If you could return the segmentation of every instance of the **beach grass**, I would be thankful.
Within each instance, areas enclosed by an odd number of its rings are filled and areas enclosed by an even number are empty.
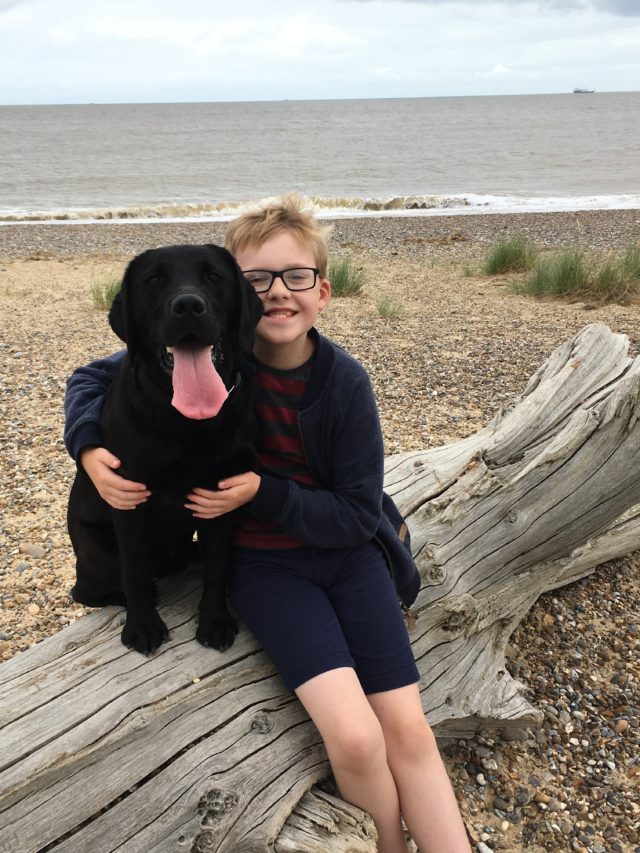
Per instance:
[[[493,245],[490,249],[483,266],[483,272],[488,275],[498,275],[513,272],[523,272],[532,269],[535,265],[537,258],[537,250],[531,241],[521,235],[515,235]]]
[[[333,296],[340,297],[352,296],[361,292],[364,286],[366,278],[365,272],[362,267],[357,266],[355,262],[351,256],[347,255],[336,258],[330,261],[327,275],[331,283],[331,291]]]
[[[542,259],[537,265],[532,274],[524,282],[513,285],[517,291],[537,296],[568,296],[588,291],[590,274],[583,252],[576,250],[568,250]]]
[[[386,294],[379,297],[376,301],[376,308],[379,316],[385,319],[393,320],[398,319],[403,316],[405,309],[401,302],[389,295]]]
[[[584,252],[576,250],[569,250],[556,253],[541,260],[531,275],[523,281],[512,284],[512,288],[516,293],[541,297],[549,297],[591,300],[599,304],[614,303],[623,304],[640,299],[640,246],[631,246],[622,255],[609,257],[599,261],[588,259]]]
[[[122,271],[113,269],[94,277],[90,283],[90,289],[93,306],[97,309],[104,310],[109,310],[116,295],[120,291],[122,280]]]

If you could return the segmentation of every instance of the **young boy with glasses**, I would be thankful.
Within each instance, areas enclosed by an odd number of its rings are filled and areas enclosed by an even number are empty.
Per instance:
[[[295,692],[322,735],[342,798],[369,812],[376,824],[379,853],[407,853],[401,822],[401,814],[421,853],[467,853],[470,849],[458,807],[433,735],[422,710],[416,668],[399,600],[411,605],[420,584],[415,565],[396,534],[398,512],[383,491],[383,441],[370,378],[358,362],[314,329],[316,318],[329,302],[331,290],[327,277],[327,235],[296,195],[290,195],[243,215],[229,225],[225,243],[265,305],[254,348],[256,412],[259,420],[258,469],[226,479],[216,491],[194,488],[184,504],[199,518],[210,518],[239,509],[229,596],[234,608],[272,658],[289,688]],[[104,500],[117,509],[133,509],[150,494],[144,485],[124,480],[115,472],[120,462],[101,445],[98,398],[119,367],[119,354],[75,372],[67,385],[65,441],[72,455],[80,461]]]

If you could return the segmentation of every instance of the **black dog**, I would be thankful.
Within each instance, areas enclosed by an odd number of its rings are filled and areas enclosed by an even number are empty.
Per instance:
[[[68,511],[68,526],[77,561],[73,599],[90,607],[124,603],[128,613],[121,640],[129,647],[147,655],[168,638],[168,629],[155,609],[155,578],[182,568],[192,552],[195,531],[205,567],[197,638],[202,644],[224,650],[232,644],[237,629],[225,606],[225,591],[233,522],[229,515],[210,520],[195,519],[184,507],[186,494],[194,487],[216,488],[219,479],[254,468],[254,422],[250,385],[250,359],[256,327],[263,305],[229,253],[220,247],[183,245],[150,250],[136,257],[129,265],[108,317],[112,328],[127,345],[127,355],[105,398],[102,417],[103,444],[123,462],[119,472],[125,478],[145,483],[153,494],[134,510],[119,511],[108,507],[80,466],[72,488]]]

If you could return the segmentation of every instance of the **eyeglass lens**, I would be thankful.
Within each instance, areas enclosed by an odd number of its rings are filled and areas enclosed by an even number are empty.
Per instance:
[[[312,268],[296,268],[282,271],[254,270],[249,270],[244,273],[245,277],[253,286],[257,292],[263,292],[270,289],[274,280],[278,277],[282,279],[286,287],[291,291],[310,289],[315,285],[317,271]]]

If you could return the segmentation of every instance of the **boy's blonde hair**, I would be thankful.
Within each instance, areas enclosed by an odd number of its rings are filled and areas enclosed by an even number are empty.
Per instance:
[[[318,225],[313,209],[304,198],[296,193],[289,193],[278,198],[269,200],[253,210],[247,211],[229,223],[225,237],[225,247],[234,255],[250,246],[259,247],[276,234],[284,232],[291,233],[294,238],[303,245],[311,249],[321,277],[326,277],[328,258],[328,237],[331,227]]]

